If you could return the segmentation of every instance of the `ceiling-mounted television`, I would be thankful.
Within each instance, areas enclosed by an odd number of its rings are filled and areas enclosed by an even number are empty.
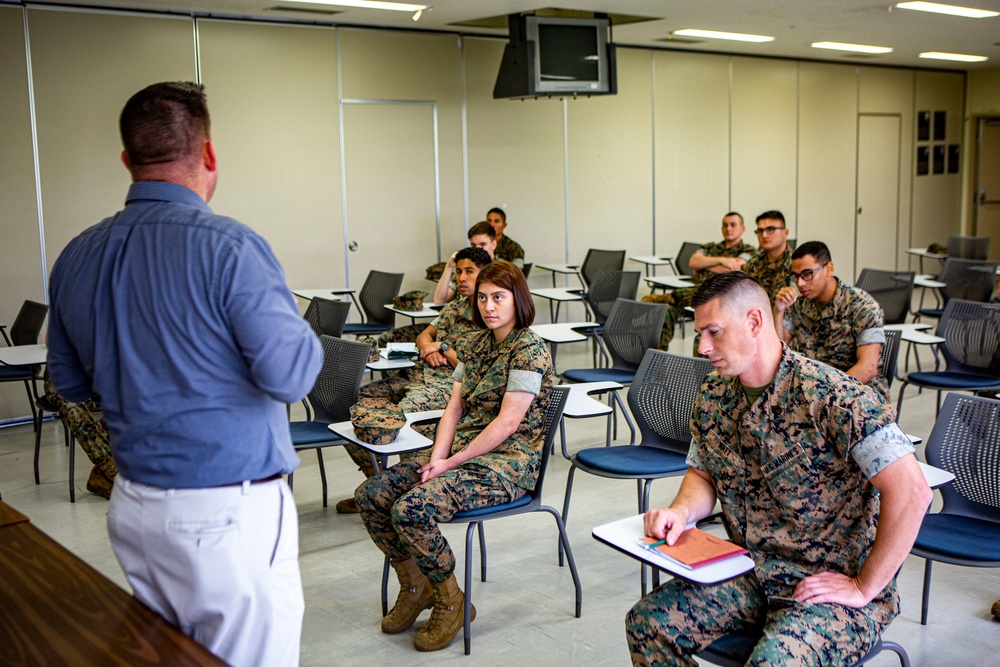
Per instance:
[[[517,99],[546,96],[606,95],[617,93],[614,45],[608,40],[609,22],[608,18],[577,19],[511,15],[509,19],[510,39],[505,49],[493,95],[495,99]]]

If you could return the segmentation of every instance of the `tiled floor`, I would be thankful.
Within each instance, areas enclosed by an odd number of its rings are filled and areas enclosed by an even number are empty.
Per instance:
[[[573,618],[573,583],[567,569],[556,566],[556,532],[551,516],[540,514],[488,523],[489,581],[472,587],[479,618],[473,624],[472,657],[463,656],[461,639],[444,651],[425,655],[412,649],[413,631],[390,637],[379,632],[379,588],[382,560],[356,516],[340,516],[333,511],[333,502],[350,494],[361,479],[343,452],[331,448],[325,457],[331,481],[331,508],[322,509],[315,455],[308,451],[295,478],[301,525],[301,563],[307,604],[302,645],[302,665],[464,664],[509,665],[629,664],[623,629],[623,616],[639,596],[638,564],[593,540],[591,527],[636,512],[636,490],[632,483],[577,474],[568,525],[584,591],[583,618]],[[908,558],[899,577],[903,611],[885,635],[906,647],[914,665],[1000,665],[1000,624],[991,620],[989,608],[1000,596],[1000,571],[935,565],[929,626],[918,624],[923,559]],[[68,458],[57,423],[44,424],[40,487],[33,484],[31,469],[33,438],[30,425],[0,429],[0,489],[4,501],[24,512],[39,527],[120,585],[127,587],[108,544],[104,520],[105,501],[86,492],[87,460],[78,450],[76,475],[77,503],[69,504],[67,485]],[[927,437],[933,423],[933,395],[909,391],[900,423],[907,432]],[[568,422],[570,449],[602,443],[605,422],[593,419]],[[545,493],[549,505],[561,507],[568,463],[557,455],[552,461]],[[560,369],[590,364],[590,350],[581,343],[561,346],[558,357]],[[670,502],[678,484],[674,479],[654,483],[651,503],[659,507]],[[443,527],[461,562],[464,554],[464,526]],[[690,353],[690,326],[687,339],[674,342],[673,352]],[[896,664],[889,653],[870,663],[875,666]]]

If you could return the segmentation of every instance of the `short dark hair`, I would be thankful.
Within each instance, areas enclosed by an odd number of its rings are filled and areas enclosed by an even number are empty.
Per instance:
[[[487,221],[481,221],[472,226],[468,231],[467,235],[470,241],[474,235],[486,235],[491,239],[495,240],[496,236],[494,228]]]
[[[516,318],[515,329],[523,329],[529,327],[533,322],[535,314],[534,303],[525,277],[521,269],[511,262],[505,261],[493,261],[481,270],[477,278],[473,300],[473,319],[476,325],[481,328],[487,328],[478,306],[478,298],[480,286],[485,283],[493,284],[497,287],[510,291],[514,297]]]
[[[742,271],[732,271],[719,274],[714,274],[699,286],[691,301],[691,307],[696,308],[706,304],[713,299],[744,293],[748,291],[759,291],[766,299],[768,297],[762,286],[750,275]]]
[[[487,217],[492,213],[498,214],[505,223],[506,221],[506,215],[502,208],[495,207],[490,209],[487,213]]]
[[[119,121],[121,137],[131,167],[135,167],[174,162],[197,155],[201,143],[210,137],[210,119],[203,85],[189,82],[164,82],[153,84],[134,94],[124,106]]]
[[[755,222],[758,223],[762,220],[768,219],[772,219],[779,220],[784,226],[786,223],[785,218],[781,212],[776,210],[769,210],[757,216]]]
[[[832,260],[829,249],[825,243],[818,241],[809,241],[797,247],[791,257],[793,260],[802,258],[808,255],[813,256],[819,264],[825,264]]]
[[[479,269],[483,268],[492,261],[487,251],[480,247],[465,247],[457,252],[455,259],[456,263],[460,260],[471,260]]]
[[[730,211],[723,216],[723,220],[728,217],[733,216],[735,216],[739,218],[742,224],[744,223],[744,219],[742,215],[738,212],[734,211]]]

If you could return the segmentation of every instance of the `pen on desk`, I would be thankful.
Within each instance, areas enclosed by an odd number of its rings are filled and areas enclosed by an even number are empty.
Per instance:
[[[666,544],[666,540],[664,538],[663,540],[659,540],[651,543],[647,546],[650,548],[654,548]]]

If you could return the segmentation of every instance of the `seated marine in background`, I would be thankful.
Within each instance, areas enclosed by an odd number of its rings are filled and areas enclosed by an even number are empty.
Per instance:
[[[470,299],[480,270],[491,262],[489,254],[480,247],[463,248],[456,253],[456,272],[459,295],[442,309],[439,316],[423,329],[416,342],[420,357],[414,367],[361,387],[359,398],[382,398],[398,404],[405,413],[446,408],[453,386],[452,371],[460,362],[456,347],[461,338],[479,329],[474,321]],[[358,445],[346,444],[345,449],[367,478],[375,472],[368,452]],[[335,509],[339,513],[356,513],[358,510],[353,497],[338,502]],[[416,426],[417,430],[426,429],[425,434],[432,438],[435,426]],[[421,453],[417,452],[402,457],[411,458]]]
[[[495,259],[510,261],[523,270],[524,266],[524,250],[518,243],[504,233],[507,226],[506,214],[501,208],[495,207],[487,212],[486,220],[494,229],[496,242]]]
[[[433,300],[436,305],[442,305],[454,299],[458,293],[457,281],[455,275],[457,251],[451,255],[439,279],[433,295]],[[476,247],[484,249],[489,255],[492,261],[495,257],[495,252],[497,244],[494,229],[489,223],[482,221],[472,226],[467,233],[470,247]]]
[[[684,316],[685,308],[689,306],[698,286],[712,275],[725,272],[742,269],[748,258],[755,252],[755,248],[743,242],[742,237],[745,231],[745,226],[742,216],[736,212],[729,212],[722,219],[722,241],[705,244],[689,259],[688,266],[695,271],[692,276],[693,287],[674,290],[666,294],[651,294],[643,298],[643,302],[664,303],[669,305],[660,340],[659,349],[666,351],[674,335],[677,322]]]
[[[791,278],[798,287],[787,286],[778,291],[773,308],[774,324],[779,337],[793,349],[807,357],[827,364],[873,387],[888,402],[888,380],[878,374],[880,353],[885,340],[883,311],[879,304],[867,293],[843,282],[834,275],[834,265],[828,248],[823,242],[811,241],[800,246],[793,252]]]

